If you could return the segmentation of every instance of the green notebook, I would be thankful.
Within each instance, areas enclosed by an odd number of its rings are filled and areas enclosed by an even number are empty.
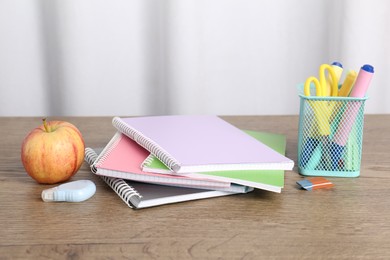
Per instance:
[[[220,171],[196,173],[181,174],[194,177],[202,177],[217,180],[226,181],[251,187],[276,192],[280,192],[284,185],[284,170],[236,170],[232,171]],[[286,147],[286,139],[284,135],[253,131],[245,131],[245,132],[284,156]],[[148,172],[162,173],[169,174],[174,174],[170,169],[154,156],[151,154],[144,162],[142,165],[142,170]]]

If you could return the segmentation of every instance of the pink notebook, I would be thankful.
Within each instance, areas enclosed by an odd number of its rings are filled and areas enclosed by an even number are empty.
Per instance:
[[[150,153],[135,142],[129,138],[118,132],[114,136],[100,154],[92,166],[96,169],[96,174],[106,176],[151,183],[185,187],[201,188],[206,189],[214,189],[235,192],[246,192],[248,188],[244,186],[233,185],[229,182],[217,181],[204,178],[196,178],[184,176],[153,173],[145,172],[141,170],[141,165]]]
[[[290,170],[294,167],[294,162],[265,145],[217,116],[177,115],[179,116],[162,116],[123,118],[115,117],[112,124],[121,132],[135,141],[155,156],[169,168],[178,173],[204,172],[213,171],[238,170]]]
[[[168,204],[193,200],[224,196],[236,194],[241,192],[224,191],[203,189],[198,189],[182,187],[176,187],[139,182],[105,176],[100,176],[129,207],[138,209]],[[85,150],[85,161],[92,167],[98,156],[94,149],[87,147]],[[253,190],[252,188],[248,188],[246,192],[249,192]]]

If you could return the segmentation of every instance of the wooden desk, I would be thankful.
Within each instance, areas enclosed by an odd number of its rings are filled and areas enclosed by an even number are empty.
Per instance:
[[[390,148],[390,115],[368,115],[365,122],[362,166],[360,178],[329,178],[336,186],[331,190],[304,191],[297,188],[296,181],[302,179],[295,169],[286,173],[285,188],[281,194],[257,190],[248,194],[201,200],[138,210],[129,209],[101,179],[91,174],[86,163],[73,179],[91,179],[97,184],[97,191],[94,197],[82,203],[45,203],[39,198],[42,190],[51,187],[37,184],[25,172],[20,160],[20,148],[22,140],[28,131],[40,124],[40,118],[0,118],[0,259],[30,258],[73,259],[109,256],[113,259],[124,258],[134,259],[145,258],[181,259],[194,258],[241,258],[246,259],[271,258],[311,259],[320,257],[327,258],[390,258]],[[297,138],[298,116],[241,116],[224,118],[240,128],[286,134],[288,142],[287,156],[297,161]],[[111,124],[111,117],[97,118],[61,118],[77,125],[83,134],[87,145],[93,147],[104,146],[115,132]]]

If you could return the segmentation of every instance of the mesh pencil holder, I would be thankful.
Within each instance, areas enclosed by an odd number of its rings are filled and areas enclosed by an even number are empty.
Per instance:
[[[356,177],[360,175],[360,169],[362,148],[364,117],[364,106],[367,98],[328,97],[306,96],[300,93],[300,107],[299,122],[298,145],[298,169],[300,174],[310,176]]]

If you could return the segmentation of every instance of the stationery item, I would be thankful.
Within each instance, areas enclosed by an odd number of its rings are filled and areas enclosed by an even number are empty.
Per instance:
[[[210,190],[198,189],[181,187],[167,186],[140,182],[105,176],[100,176],[130,208],[138,209],[163,205],[180,202],[231,195],[238,193],[233,192]],[[86,147],[85,160],[91,167],[93,170],[93,164],[98,155],[94,150]],[[254,189],[250,188],[246,192],[252,191]]]
[[[155,173],[149,173],[142,171],[141,166],[142,162],[146,159],[149,154],[149,152],[144,149],[131,139],[122,134],[117,132],[102,151],[97,159],[92,166],[93,170],[97,175],[101,175],[144,182],[153,183],[164,185],[187,187],[208,189],[212,189],[228,191],[245,192],[247,188],[239,185],[233,185],[229,182],[218,181],[205,178],[198,178],[186,176],[174,175],[167,175]]]
[[[350,70],[346,76],[346,77],[339,91],[339,96],[344,97],[350,96],[349,95],[351,90],[356,79],[357,75],[356,71],[352,70]]]
[[[319,80],[312,76],[308,78],[305,82],[304,89],[304,94],[307,96],[311,96],[311,84],[313,83],[315,87],[316,91],[316,96],[323,97],[327,96],[327,82],[325,76],[327,70],[332,80],[331,91],[331,96],[338,96],[338,89],[337,82],[338,82],[336,74],[331,66],[327,64],[321,64],[319,71]],[[329,136],[330,130],[329,119],[331,115],[331,110],[326,106],[328,105],[326,101],[319,101],[317,102],[312,102],[313,109],[317,120],[318,128],[319,133],[324,136]]]
[[[341,125],[345,123],[345,112],[352,106],[361,106],[355,118],[355,122],[349,134],[348,140],[341,156],[335,159],[339,152],[334,148],[334,144],[324,145],[320,136],[316,132],[312,131],[312,126],[315,120],[312,108],[309,102],[314,99],[300,94],[300,109],[298,143],[298,172],[304,175],[325,176],[350,177],[356,177],[359,175],[362,150],[362,143],[364,119],[364,105],[367,98],[354,98],[346,97],[328,98],[329,102],[336,102],[334,113],[332,116],[331,129],[329,140],[334,140],[335,133]],[[314,142],[313,146],[309,146],[310,142]]]
[[[345,159],[341,162],[343,162],[343,168],[344,166],[347,171],[356,171],[359,169],[361,157],[361,150],[359,144],[359,137],[358,139],[359,134],[358,127],[357,129],[356,127],[351,130],[349,139],[345,147],[344,155]]]
[[[336,76],[337,80],[336,84],[338,85],[338,81],[339,82],[343,71],[343,67],[341,63],[336,61],[337,62],[333,62],[331,65]],[[328,73],[327,87],[327,91],[326,96],[330,96],[331,94],[331,89],[334,83],[331,75],[329,74]]]
[[[359,138],[358,128],[354,126],[349,134],[349,139],[344,149],[344,156],[340,159],[339,163],[339,167],[345,167],[345,170],[350,171],[355,171],[359,170],[361,153],[361,149],[359,143]]]
[[[359,94],[361,90],[366,91],[373,74],[373,67],[365,64],[360,71],[357,77],[354,71],[349,72],[338,94],[339,97],[314,97],[303,95],[304,91],[304,85],[301,85],[302,90],[300,94],[301,99],[299,125],[298,156],[298,170],[302,175],[322,176],[355,177],[359,175],[361,158],[364,115],[365,94]],[[329,135],[325,138],[320,134],[318,120],[316,111],[312,106],[322,101],[329,103],[328,107],[332,113],[329,122]],[[352,85],[354,88],[350,91]],[[315,87],[312,83],[312,88]]]
[[[89,180],[77,180],[79,181],[74,181],[63,184],[53,188],[43,190],[41,194],[42,200],[46,202],[54,202],[52,201],[61,202],[81,202],[86,200],[90,198],[95,194],[96,188],[95,184]]]
[[[218,180],[231,182],[256,188],[280,193],[284,185],[284,170],[241,170],[239,171],[220,171],[196,173],[187,173],[182,175],[188,176],[208,178]],[[252,131],[244,131],[249,135],[255,138],[276,151],[281,154],[285,154],[286,140],[284,135]],[[150,155],[142,165],[142,170],[150,172],[156,172],[168,174],[172,174],[172,171],[153,155]]]
[[[291,170],[294,164],[294,162],[253,138],[227,122],[216,116],[176,115],[178,116],[160,116],[129,118],[123,118],[115,117],[112,124],[121,132],[134,140],[150,152],[176,173],[185,173],[214,171],[237,170],[254,170],[258,169],[277,170]]]
[[[309,191],[313,190],[326,188],[330,188],[334,186],[333,183],[323,177],[311,177],[313,178],[309,178],[302,180],[296,182],[300,187],[306,190],[310,190]]]
[[[316,134],[314,136],[308,138],[303,149],[303,155],[302,153],[300,164],[304,167],[312,156],[317,147],[321,142],[325,150],[329,146],[330,124],[330,118],[332,114],[333,109],[333,105],[329,105],[331,104],[325,100],[318,99],[320,100],[313,100],[309,102],[313,110],[316,124],[311,131]],[[309,77],[306,81],[304,85],[304,96],[311,96],[311,84],[313,83],[316,90],[316,97],[323,97],[327,96],[327,84],[331,83],[331,88],[330,95],[334,96],[338,96],[338,79],[333,67],[327,64],[321,64],[319,71],[319,80],[313,76]],[[329,81],[327,81],[325,75],[328,70],[328,76],[332,79]]]
[[[309,161],[313,159],[315,156],[316,160],[315,161],[319,161],[321,158],[321,154],[322,154],[321,150],[320,143],[319,139],[316,137],[308,137],[306,141],[302,150],[300,161],[300,165],[304,167],[306,167]],[[318,156],[318,160],[317,159]]]
[[[352,97],[356,97],[361,98],[365,96],[368,88],[372,79],[374,73],[374,69],[373,66],[367,64],[362,66],[357,77],[357,78],[350,95]]]
[[[356,117],[361,107],[359,102],[356,102],[356,104],[352,106],[347,107],[344,113],[338,128],[333,138],[332,146],[332,150],[334,155],[332,159],[332,163],[333,169],[337,169],[339,161],[342,156],[344,152],[344,148],[347,142],[352,128],[355,122]],[[363,98],[368,88],[374,73],[374,68],[370,65],[364,65],[360,70],[355,83],[349,97]]]

